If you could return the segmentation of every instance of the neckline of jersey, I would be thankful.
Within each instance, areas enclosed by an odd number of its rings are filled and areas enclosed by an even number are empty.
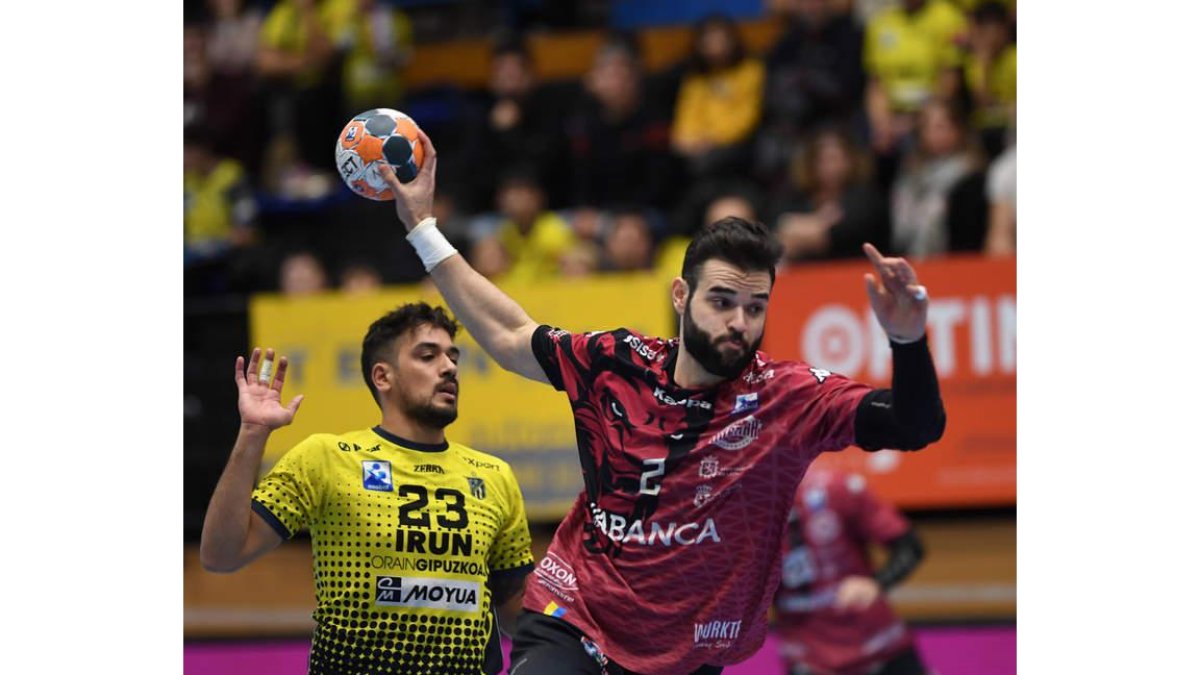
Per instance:
[[[402,447],[406,449],[410,449],[422,452],[442,452],[448,449],[449,445],[447,440],[437,444],[431,444],[415,442],[390,433],[381,426],[377,425],[371,429],[376,434],[389,442]]]

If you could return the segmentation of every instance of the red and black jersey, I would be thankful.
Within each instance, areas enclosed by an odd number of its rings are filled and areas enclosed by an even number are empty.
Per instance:
[[[706,664],[721,665],[739,662],[753,655],[764,642],[768,608],[779,580],[782,539],[796,489],[810,462],[822,451],[843,449],[855,440],[855,410],[871,387],[799,362],[776,362],[760,351],[741,376],[701,390],[676,387],[671,376],[679,341],[648,338],[628,330],[575,334],[541,325],[532,338],[533,351],[554,387],[568,394],[574,414],[585,487],[558,530],[526,591],[525,609],[560,617],[589,635],[607,655],[626,668],[649,674],[687,672]]]
[[[783,571],[775,606],[783,656],[789,661],[802,663],[814,672],[859,675],[870,672],[870,668],[912,647],[912,636],[903,622],[894,614],[884,594],[863,611],[837,611],[832,606],[840,583],[849,576],[873,577],[868,545],[892,542],[911,530],[911,525],[897,509],[872,495],[861,476],[816,468],[805,477],[797,492],[785,539]]]

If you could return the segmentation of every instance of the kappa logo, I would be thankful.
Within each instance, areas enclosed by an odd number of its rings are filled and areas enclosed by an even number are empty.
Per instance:
[[[712,443],[724,449],[732,451],[740,450],[748,446],[757,439],[763,426],[761,421],[751,415],[734,422],[726,427],[713,437]]]
[[[363,476],[363,487],[368,490],[375,491],[382,491],[391,492],[393,489],[391,466],[389,461],[366,460],[362,462]]]
[[[467,477],[467,479],[470,489],[471,494],[478,499],[486,499],[486,486],[482,478],[474,477]]]
[[[736,396],[735,405],[731,414],[738,414],[752,411],[757,409],[759,404],[758,399],[758,392],[745,394]]]

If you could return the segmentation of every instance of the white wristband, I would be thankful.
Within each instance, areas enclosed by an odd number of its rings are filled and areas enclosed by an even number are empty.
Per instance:
[[[456,254],[457,250],[452,246],[436,226],[436,219],[431,216],[426,218],[416,225],[406,236],[420,258],[427,272],[431,272],[439,263]]]

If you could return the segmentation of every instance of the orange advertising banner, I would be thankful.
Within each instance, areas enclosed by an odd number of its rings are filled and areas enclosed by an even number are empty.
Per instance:
[[[1016,501],[1016,260],[995,260],[976,257],[953,257],[913,264],[921,283],[929,289],[930,299],[927,332],[949,421],[942,440],[918,452],[883,451],[870,453],[854,448],[822,456],[817,465],[835,466],[863,474],[878,493],[905,508],[933,508],[1013,505]],[[777,359],[796,359],[880,387],[890,387],[891,361],[887,339],[871,311],[862,275],[872,269],[865,260],[861,263],[840,263],[790,270],[778,276],[762,349]]]

